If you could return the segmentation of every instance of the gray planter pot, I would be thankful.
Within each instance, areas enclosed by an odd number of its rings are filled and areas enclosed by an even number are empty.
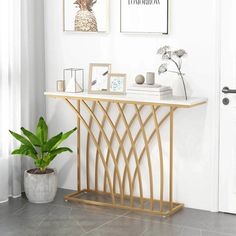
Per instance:
[[[57,174],[55,169],[54,172],[46,174],[32,174],[27,171],[24,172],[24,186],[26,195],[29,201],[33,203],[37,203],[39,204],[52,202],[54,200],[57,190]]]

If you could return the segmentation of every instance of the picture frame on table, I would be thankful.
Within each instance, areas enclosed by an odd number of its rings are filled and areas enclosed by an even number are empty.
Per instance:
[[[88,89],[88,93],[101,94],[107,94],[109,91],[109,75],[111,72],[111,64],[95,63],[91,63],[89,66],[89,72]]]
[[[110,73],[108,77],[109,94],[120,95],[125,95],[126,93],[126,84],[127,76],[126,74],[114,73]]]

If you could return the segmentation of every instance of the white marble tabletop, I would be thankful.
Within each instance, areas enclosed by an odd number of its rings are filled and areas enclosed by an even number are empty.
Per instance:
[[[172,96],[162,99],[160,99],[156,96],[151,96],[139,94],[116,95],[98,94],[90,94],[86,92],[81,93],[77,93],[55,92],[45,92],[44,95],[47,96],[57,98],[63,98],[81,100],[102,101],[117,102],[121,103],[144,104],[156,105],[165,106],[172,106],[189,108],[207,103],[208,99],[206,98],[194,97],[190,97],[186,101],[184,97]]]

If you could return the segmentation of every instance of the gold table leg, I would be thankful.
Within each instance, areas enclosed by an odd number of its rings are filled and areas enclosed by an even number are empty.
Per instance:
[[[170,145],[169,143],[170,147],[170,165],[169,169],[170,173],[169,178],[170,178],[169,181],[169,209],[172,210],[173,208],[173,109],[174,108],[170,107]]]
[[[77,117],[77,188],[78,192],[81,191],[81,149],[80,136],[81,130],[80,123],[80,119],[81,118]],[[80,102],[78,99],[77,104],[77,109],[80,114]]]

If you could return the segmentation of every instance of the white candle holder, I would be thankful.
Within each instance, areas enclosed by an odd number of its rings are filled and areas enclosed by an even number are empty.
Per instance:
[[[79,93],[84,91],[84,69],[74,68],[66,68],[68,69],[64,69],[63,78],[65,85],[65,92],[72,93]]]

